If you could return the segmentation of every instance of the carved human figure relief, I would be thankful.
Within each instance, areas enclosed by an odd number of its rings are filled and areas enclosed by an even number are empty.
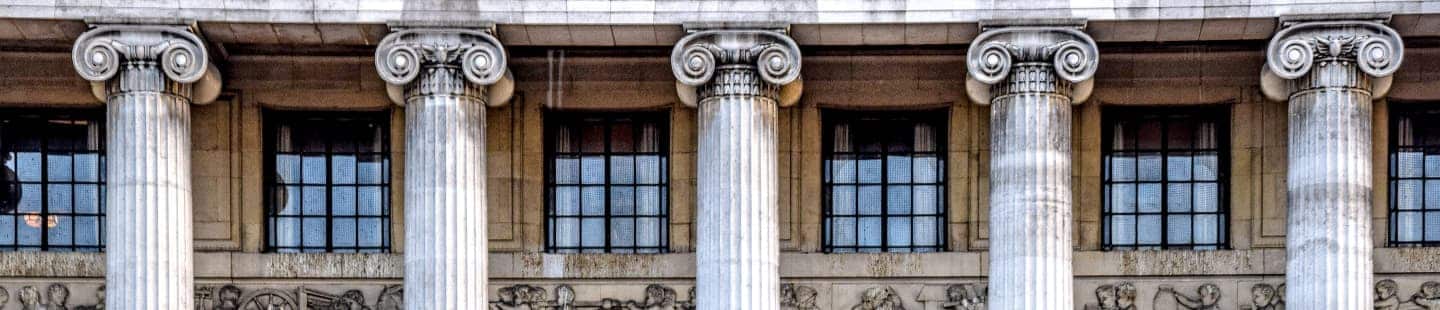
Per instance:
[[[851,310],[905,310],[904,306],[899,294],[893,287],[873,287],[865,291],[862,295],[860,303],[852,307]]]
[[[1179,309],[1204,310],[1212,310],[1219,309],[1219,301],[1221,297],[1221,293],[1219,287],[1213,284],[1206,283],[1197,288],[1197,295],[1191,296],[1176,291],[1172,286],[1166,285],[1159,286],[1155,299],[1155,304],[1154,308],[1158,310]]]
[[[1421,307],[1426,310],[1440,310],[1440,282],[1432,281],[1427,281],[1422,284],[1417,292],[1411,297],[1411,302],[1417,306]]]
[[[1283,294],[1284,286],[1282,283],[1278,288],[1269,284],[1259,283],[1251,287],[1251,305],[1244,309],[1263,310],[1284,310]]]
[[[953,310],[982,310],[986,309],[986,294],[985,289],[973,284],[952,284],[946,287],[946,301],[940,305],[942,309]]]
[[[1136,310],[1135,302],[1137,294],[1137,290],[1135,286],[1128,282],[1123,282],[1115,285],[1107,284],[1099,286],[1095,291],[1096,302],[1085,306],[1085,310]]]
[[[18,293],[18,301],[20,304],[22,310],[41,310],[41,294],[32,286],[24,286]]]
[[[819,308],[816,303],[818,292],[812,287],[789,283],[781,285],[781,298],[780,305],[782,309],[807,310],[818,310]]]

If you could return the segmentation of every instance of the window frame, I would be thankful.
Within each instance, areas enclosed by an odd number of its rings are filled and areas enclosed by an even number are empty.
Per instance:
[[[950,181],[949,135],[950,111],[946,108],[909,111],[843,110],[839,109],[824,110],[821,114],[821,203],[821,251],[828,254],[899,253],[928,253],[945,252],[949,250],[950,214],[949,197]],[[854,155],[878,155],[881,159],[879,183],[864,183],[859,181],[857,160],[857,175],[854,183],[838,183],[842,185],[856,186],[856,194],[858,199],[860,186],[880,186],[880,213],[876,215],[861,215],[860,210],[860,201],[856,199],[856,214],[838,215],[834,212],[833,188],[837,185],[833,179],[830,163],[837,154],[834,150],[835,134],[834,125],[843,122],[854,124],[859,121],[906,122],[912,124],[929,123],[935,130],[935,150],[930,152],[916,152],[912,140],[910,152],[892,152],[884,145],[879,153],[854,150],[844,153]],[[918,183],[914,181],[914,167],[912,162],[910,182],[894,183],[889,182],[889,154],[910,154],[912,160],[917,154],[933,153],[937,160],[936,164],[938,171],[935,183]],[[914,186],[937,186],[936,214],[915,214],[913,200]],[[887,204],[891,186],[911,186],[911,214],[891,215]],[[916,233],[914,224],[916,218],[933,217],[937,219],[935,245],[918,246],[914,244]],[[831,222],[838,217],[855,218],[855,244],[851,246],[839,246],[835,244],[835,228]],[[909,218],[911,223],[910,237],[911,245],[906,246],[890,245],[889,220],[893,218]],[[860,246],[861,235],[859,221],[863,218],[880,218],[880,246]],[[855,145],[855,134],[851,136],[851,144]],[[878,251],[865,251],[876,247]],[[887,139],[883,142],[888,145],[891,141]]]
[[[1423,142],[1410,148],[1421,149],[1420,177],[1400,177],[1397,168],[1399,164],[1398,156],[1400,151],[1399,122],[1402,115],[1410,115],[1418,122],[1423,123],[1428,120],[1440,120],[1440,106],[1436,106],[1432,103],[1418,102],[1403,102],[1391,101],[1388,106],[1387,125],[1387,136],[1386,173],[1387,196],[1386,200],[1387,230],[1386,247],[1440,247],[1440,239],[1427,240],[1425,230],[1429,225],[1440,225],[1440,223],[1431,223],[1426,215],[1430,213],[1440,213],[1440,208],[1431,208],[1424,205],[1427,196],[1426,183],[1440,181],[1440,177],[1427,177],[1425,170],[1425,157],[1431,151],[1440,156],[1440,144],[1427,145]],[[1398,208],[1398,182],[1403,180],[1418,180],[1422,184],[1419,193],[1420,209],[1402,210]],[[1420,241],[1398,241],[1399,233],[1399,213],[1419,213],[1421,218],[1420,231]],[[1413,115],[1429,114],[1434,116],[1417,119]],[[1433,134],[1440,135],[1440,131]]]
[[[672,252],[670,247],[672,203],[670,198],[672,165],[671,146],[671,122],[669,110],[647,110],[643,111],[547,111],[543,116],[544,170],[544,249],[545,253],[570,254],[600,253],[649,254],[663,254]],[[577,184],[558,184],[556,170],[557,158],[561,156],[579,156],[597,154],[603,155],[604,181],[600,185],[604,190],[604,215],[585,215],[582,209],[575,215],[557,215],[555,194],[558,186],[569,186],[581,189],[587,186],[598,186],[577,180]],[[602,119],[605,125],[604,150],[598,153],[585,151],[579,148],[572,152],[559,154],[556,149],[557,131],[562,127],[580,128],[576,124],[585,124],[587,119]],[[659,167],[658,184],[640,184],[638,178],[631,184],[613,184],[611,169],[611,156],[637,156],[647,154],[659,156]],[[630,215],[613,215],[610,196],[615,186],[627,186],[633,188],[644,186],[658,186],[659,212],[655,215],[640,215],[638,211]],[[639,129],[635,129],[635,149],[628,152],[617,152],[612,150],[612,131],[617,120],[628,119],[632,124],[641,121],[653,121],[658,131],[657,147],[655,152],[639,152]],[[629,218],[633,220],[644,218],[659,218],[657,246],[639,246],[639,240],[642,232],[636,223],[631,247],[614,245],[612,223],[617,218]],[[561,217],[578,219],[576,246],[558,246],[554,221]],[[584,221],[588,218],[601,218],[604,222],[604,245],[598,248],[584,246]],[[577,138],[576,143],[583,144],[583,140]],[[637,193],[636,207],[640,204]],[[651,249],[655,252],[640,252]]]
[[[1100,172],[1099,193],[1100,199],[1101,249],[1105,251],[1124,251],[1153,249],[1166,250],[1231,250],[1231,170],[1231,145],[1230,128],[1233,109],[1232,104],[1212,104],[1208,105],[1164,106],[1102,106],[1101,117]],[[1122,182],[1136,185],[1136,209],[1132,212],[1120,214],[1136,216],[1134,244],[1114,245],[1110,218],[1118,214],[1111,211],[1110,192],[1107,187],[1117,183],[1111,178],[1110,157],[1113,153],[1114,125],[1119,121],[1133,121],[1148,117],[1170,118],[1178,115],[1184,115],[1192,119],[1209,119],[1215,122],[1216,148],[1192,148],[1177,149],[1169,147],[1169,137],[1170,120],[1161,120],[1160,145],[1158,149],[1141,149],[1137,147],[1122,151],[1136,155],[1135,180]],[[1195,212],[1194,184],[1210,181],[1195,181],[1195,160],[1191,159],[1191,177],[1184,181],[1171,181],[1169,176],[1170,153],[1216,152],[1216,211],[1212,212]],[[1192,184],[1190,212],[1170,212],[1169,207],[1169,195],[1168,186],[1175,183]],[[1216,243],[1195,243],[1195,216],[1217,214]],[[1191,242],[1176,244],[1169,241],[1170,215],[1188,215],[1191,222]],[[1139,154],[1155,152],[1160,154],[1160,181],[1141,181],[1138,176],[1142,173],[1139,166]],[[1157,215],[1160,220],[1159,244],[1143,244],[1139,241],[1140,215]],[[1159,212],[1141,212],[1139,206],[1140,184],[1158,184],[1160,188]],[[1212,245],[1214,249],[1195,249]]]
[[[39,181],[16,181],[22,186],[26,184],[38,185],[41,193],[41,210],[38,216],[43,220],[54,216],[59,222],[62,217],[70,219],[71,245],[53,245],[50,241],[49,225],[40,225],[40,244],[36,246],[21,246],[19,230],[22,219],[18,209],[13,213],[0,215],[12,217],[14,226],[0,229],[10,228],[15,243],[0,244],[0,252],[19,251],[64,252],[104,252],[107,246],[107,237],[106,233],[108,216],[106,201],[107,171],[108,121],[105,109],[61,108],[0,108],[0,121],[8,121],[25,118],[47,122],[58,120],[84,120],[98,123],[97,148],[82,150],[66,150],[50,149],[49,144],[53,136],[46,135],[39,139],[40,177]],[[66,152],[72,156],[70,161],[71,181],[50,181],[49,164],[51,151]],[[95,181],[77,181],[75,175],[75,160],[73,156],[79,153],[92,153],[98,156]],[[50,208],[50,188],[55,185],[71,185],[71,211],[66,213],[52,212]],[[95,217],[97,228],[95,245],[80,245],[76,240],[76,221],[77,217]],[[96,187],[96,213],[82,213],[77,210],[75,185],[92,185]],[[0,150],[14,152],[11,148],[6,147]],[[48,132],[48,130],[39,130],[35,132]]]
[[[262,201],[264,228],[263,253],[393,253],[393,203],[394,165],[391,135],[390,110],[372,111],[312,111],[266,110],[262,112],[264,177],[264,195]],[[326,172],[325,185],[309,184],[300,179],[282,184],[278,182],[279,174],[276,159],[280,154],[277,149],[279,124],[291,124],[296,122],[313,121],[317,118],[327,122],[339,122],[343,117],[352,122],[365,118],[383,128],[379,131],[382,151],[374,152],[334,152],[333,140],[327,140],[324,153]],[[384,156],[381,184],[361,184],[357,177],[355,184],[335,184],[332,157],[346,154],[357,156]],[[276,189],[285,186],[299,187],[303,193],[305,186],[323,186],[326,198],[324,216],[303,214],[303,200],[298,214],[290,215],[275,214],[274,196]],[[335,188],[348,187],[356,189],[356,213],[351,215],[335,215],[333,195]],[[325,218],[325,245],[322,249],[305,245],[304,221],[308,218]],[[360,200],[358,190],[363,187],[373,187],[381,189],[380,215],[361,215],[359,211]],[[280,246],[276,231],[279,218],[298,218],[300,237],[295,246]],[[334,246],[335,219],[351,219],[355,221],[355,246]],[[361,219],[378,218],[380,222],[380,246],[361,246],[360,229]],[[300,155],[317,152],[293,151],[286,154]]]

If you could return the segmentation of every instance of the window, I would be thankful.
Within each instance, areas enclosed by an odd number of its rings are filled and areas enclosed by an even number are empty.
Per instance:
[[[1389,242],[1391,246],[1440,246],[1440,108],[1417,104],[1392,104],[1390,123],[1389,183]]]
[[[1226,170],[1228,166],[1227,109],[1223,107],[1201,107],[1187,108],[1165,107],[1161,108],[1114,108],[1106,110],[1103,130],[1103,207],[1102,212],[1103,248],[1110,250],[1141,249],[1220,249],[1228,247],[1227,229],[1228,213]]]
[[[837,112],[825,113],[823,145],[824,152],[823,185],[824,235],[823,250],[832,253],[865,252],[934,252],[944,250],[946,238],[945,149],[946,111],[915,113]]]
[[[4,161],[0,174],[0,251],[102,251],[104,247],[105,208],[104,203],[104,111],[8,110],[0,112],[0,160]]]
[[[274,112],[266,114],[268,183],[267,190],[270,198],[266,206],[267,250],[274,252],[361,252],[365,253],[386,252],[390,250],[390,172],[388,114],[383,112],[361,113],[347,112]]]
[[[547,250],[556,253],[659,253],[668,251],[668,138],[666,113],[567,114],[553,113],[547,115],[547,206],[546,210]]]

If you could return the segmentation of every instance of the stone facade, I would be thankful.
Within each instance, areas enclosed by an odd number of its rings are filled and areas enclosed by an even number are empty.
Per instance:
[[[107,253],[0,252],[0,309],[192,308],[393,309],[397,308],[618,309],[766,308],[783,309],[1318,309],[1431,309],[1440,305],[1440,249],[1388,247],[1389,107],[1440,102],[1440,4],[1428,1],[1204,4],[1034,1],[1032,9],[1010,3],[881,1],[867,7],[816,1],[532,1],[298,1],[268,5],[226,1],[138,1],[132,4],[0,0],[0,89],[0,108],[77,108],[109,111],[112,141],[171,141],[110,160],[176,172],[111,185],[110,220],[144,217],[170,224],[149,226],[110,225]],[[1121,106],[1222,106],[1229,112],[1228,248],[1214,251],[1105,251],[1102,246],[1102,109]],[[389,111],[391,127],[391,254],[265,254],[264,116],[268,110]],[[545,254],[545,118],[554,111],[662,111],[669,115],[669,254]],[[937,253],[824,254],[822,213],[823,116],[831,110],[920,110],[946,114],[946,251]],[[162,281],[168,290],[133,293],[136,286]],[[176,187],[148,186],[188,177]]]

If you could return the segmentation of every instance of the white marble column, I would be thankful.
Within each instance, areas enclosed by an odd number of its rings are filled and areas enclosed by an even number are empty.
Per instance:
[[[188,27],[177,25],[101,25],[83,34],[75,44],[72,57],[76,69],[82,77],[94,83],[94,94],[107,104],[106,181],[107,226],[106,231],[106,286],[110,295],[106,307],[110,309],[184,309],[192,307],[192,260],[190,146],[190,105],[192,101],[205,102],[212,101],[218,90],[218,79],[210,69],[204,44]]]
[[[990,264],[989,279],[990,309],[1073,309],[1071,258],[1072,209],[1071,168],[1071,105],[1088,97],[1089,80],[1097,67],[1098,54],[1094,42],[1076,26],[1064,27],[1007,26],[988,29],[977,38],[967,57],[970,75],[967,84],[974,102],[991,105]]]
[[[699,108],[698,143],[697,284],[697,304],[700,309],[779,309],[779,239],[777,221],[776,126],[778,105],[793,104],[799,91],[798,79],[800,62],[799,47],[780,30],[759,30],[698,30],[681,39],[672,53],[672,68],[678,80],[677,87],[684,102]]]
[[[376,55],[376,64],[382,78],[389,84],[392,100],[405,107],[405,249],[404,299],[407,309],[479,309],[487,307],[487,274],[485,116],[487,104],[503,104],[504,98],[491,98],[492,93],[508,96],[508,90],[491,90],[490,86],[502,82],[506,73],[506,56],[500,43],[486,31],[420,28],[400,30],[387,36],[379,45]]]
[[[1288,209],[1286,291],[1288,307],[1294,309],[1372,309],[1372,276],[1370,218],[1372,187],[1372,99],[1381,98],[1388,87],[1391,75],[1400,65],[1403,49],[1400,37],[1391,29],[1374,21],[1304,21],[1282,20],[1282,28],[1270,42],[1262,82],[1266,95],[1277,101],[1289,101],[1289,138],[1287,186]]]

